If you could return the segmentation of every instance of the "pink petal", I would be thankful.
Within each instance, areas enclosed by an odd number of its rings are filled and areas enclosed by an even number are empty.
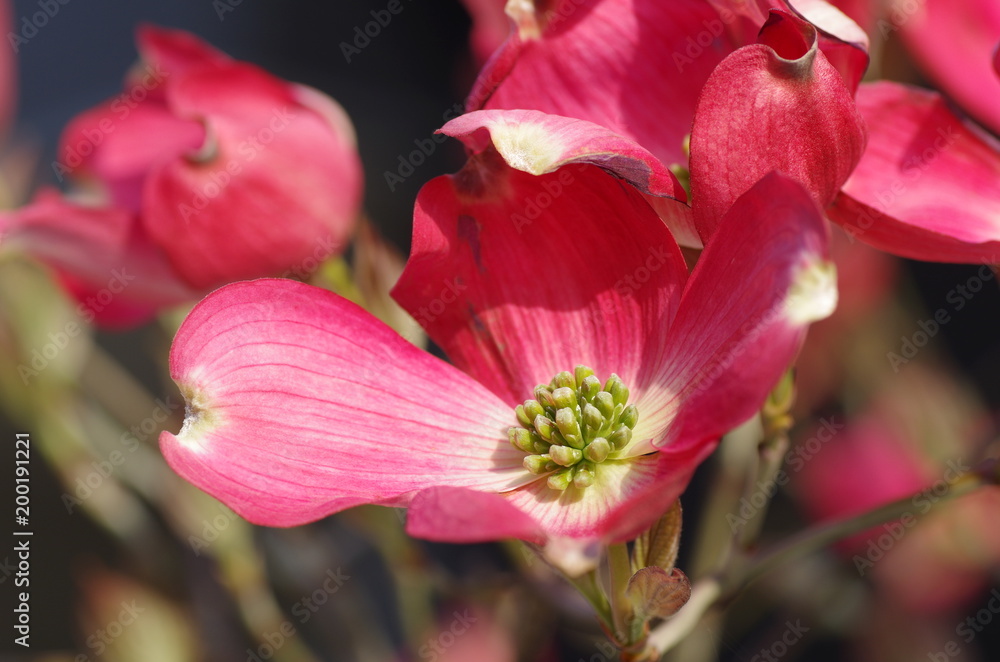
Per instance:
[[[519,539],[542,544],[545,540],[544,527],[529,515],[511,504],[509,500],[498,494],[483,492],[461,487],[442,486],[428,488],[417,493],[410,502],[406,520],[406,529],[410,535],[423,539],[456,543],[470,543],[509,539]]]
[[[158,71],[165,72],[167,76],[176,77],[192,69],[207,67],[223,66],[233,61],[226,54],[212,47],[194,35],[184,31],[167,29],[147,24],[139,26],[136,32],[136,38],[138,49],[144,60]]]
[[[828,232],[823,216],[802,185],[774,172],[741,197],[726,216],[700,258],[683,293],[681,305],[658,362],[649,362],[639,384],[649,386],[636,405],[640,414],[634,439],[652,438],[655,445],[679,452],[688,448],[698,449],[713,442],[756,412],[796,355],[809,324],[830,314],[836,305],[836,277],[828,256]],[[651,446],[639,444],[632,452],[648,450]],[[657,432],[667,426],[667,436]]]
[[[139,86],[77,116],[68,124],[61,137],[58,162],[53,166],[59,182],[67,178],[80,179],[88,175],[95,177],[108,191],[113,205],[132,210],[140,209],[143,181],[153,166],[192,152],[205,142],[205,129],[199,122],[175,117],[163,103],[146,98],[147,87]]]
[[[353,226],[361,194],[361,170],[349,124],[337,105],[328,99],[319,107],[317,94],[285,83],[249,65],[238,64],[198,69],[173,82],[167,90],[170,109],[180,117],[201,118],[210,136],[201,154],[192,159],[176,159],[151,173],[144,190],[143,220],[149,233],[165,249],[177,271],[194,286],[207,287],[237,279],[281,273],[325,249],[327,255],[340,251]]]
[[[185,423],[179,434],[162,433],[159,443],[173,470],[256,524],[287,526],[301,524],[357,504],[405,505],[414,491],[440,485],[465,486],[483,490],[508,489],[532,477],[520,466],[524,455],[509,444],[504,433],[516,421],[510,408],[461,372],[413,346],[359,307],[331,293],[298,282],[278,279],[238,283],[221,288],[200,303],[181,326],[171,351],[171,374],[189,403]]]
[[[870,62],[868,34],[854,20],[834,5],[823,0],[796,0],[787,4],[796,14],[812,23],[818,30],[818,44],[821,51],[841,75],[853,93],[857,90]]]
[[[0,135],[5,135],[16,113],[18,92],[17,77],[17,48],[13,43],[10,48],[0,54]],[[7,35],[11,34],[14,20],[12,2],[8,0],[1,0],[0,5],[0,34]]]
[[[605,0],[561,0],[541,12],[531,2],[511,5],[515,10],[516,30],[480,74],[466,108],[529,109],[591,121],[638,142],[666,164],[687,162],[682,146],[689,131],[698,93],[714,66],[733,49],[722,20],[709,4],[700,0]]]
[[[868,52],[869,42],[866,32],[838,8],[841,3],[832,4],[823,0],[757,0],[750,2],[743,0],[709,0],[719,13],[734,41],[739,46],[758,42],[758,33],[768,20],[768,10],[775,9],[791,12],[809,22],[818,30],[818,48],[840,73],[853,92],[857,87],[867,68],[869,61]]]
[[[641,190],[656,196],[667,196],[684,201],[687,196],[676,177],[649,152],[634,142],[594,123],[530,110],[487,110],[468,113],[448,122],[439,132],[462,140],[476,154],[492,145],[511,167],[536,175],[549,173],[568,163],[587,163],[598,166],[628,181]]]
[[[493,149],[473,157],[462,173],[433,180],[422,188],[416,203],[411,257],[392,295],[414,317],[457,365],[511,404],[530,398],[535,386],[580,363],[592,367],[603,380],[615,372],[629,385],[651,352],[656,352],[674,312],[687,271],[675,240],[635,189],[592,166],[565,166],[555,173],[535,177],[508,167]]]
[[[811,25],[787,13],[772,10],[769,21],[761,31],[761,43],[739,49],[718,66],[705,86],[696,113],[691,144],[691,182],[695,221],[704,237],[709,237],[735,200],[772,169],[783,172],[803,183],[823,208],[831,202],[859,159],[865,143],[865,131],[848,87],[818,48],[816,31]]]
[[[487,494],[459,488],[435,488],[419,492],[412,501],[407,519],[407,531],[416,537],[449,542],[480,542],[508,538],[517,538],[557,548],[559,556],[584,554],[586,549],[600,543],[608,543],[631,539],[653,522],[680,496],[695,468],[708,452],[709,448],[698,455],[683,455],[670,452],[656,453],[624,461],[601,463],[597,468],[597,482],[584,490],[554,491],[542,479],[503,494]]]
[[[4,245],[14,247],[36,257],[56,270],[69,291],[79,299],[78,313],[88,322],[95,320],[103,326],[121,327],[133,325],[145,320],[157,309],[196,299],[201,293],[186,287],[171,269],[162,252],[150,242],[136,222],[133,214],[119,208],[83,206],[66,201],[53,190],[43,190],[32,203],[21,209],[0,216],[0,231]]]
[[[1000,247],[1000,146],[995,140],[979,134],[953,114],[939,94],[890,82],[864,84],[859,90],[858,106],[870,128],[870,144],[830,215],[852,236],[888,252],[915,259],[956,262],[996,262]]]
[[[994,0],[921,0],[916,11],[906,12],[904,6],[891,13],[886,23],[893,32],[899,30],[910,52],[939,88],[995,134],[1000,134],[1000,78],[997,71],[995,49],[1000,36],[1000,5]]]
[[[511,32],[511,23],[504,11],[505,0],[463,0],[462,3],[472,19],[472,31],[470,39],[473,53],[478,63],[483,63],[499,48]]]

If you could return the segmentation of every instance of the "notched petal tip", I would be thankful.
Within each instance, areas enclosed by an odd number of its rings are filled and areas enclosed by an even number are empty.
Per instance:
[[[774,54],[771,64],[773,71],[789,77],[806,78],[812,76],[813,62],[818,51],[818,32],[812,24],[789,13],[778,10],[771,10],[768,19],[762,27],[758,36],[758,42],[769,47]]]
[[[837,277],[835,264],[831,261],[819,258],[804,263],[794,277],[785,302],[785,313],[794,324],[808,324],[828,317],[836,308],[838,300]]]
[[[188,451],[201,452],[204,448],[201,442],[206,438],[207,433],[218,428],[220,424],[218,412],[211,406],[209,398],[201,391],[188,385],[181,385],[180,389],[185,402],[185,415],[181,430],[174,436]]]

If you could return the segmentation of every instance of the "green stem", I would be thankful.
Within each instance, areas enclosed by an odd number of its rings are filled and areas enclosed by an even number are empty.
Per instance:
[[[608,555],[611,583],[611,605],[615,638],[622,644],[631,644],[628,625],[632,615],[632,608],[626,594],[628,582],[632,575],[630,558],[626,543],[618,543],[608,546]]]
[[[569,582],[585,597],[595,610],[605,626],[609,630],[614,629],[614,619],[612,615],[611,607],[606,595],[599,588],[596,577],[596,572],[592,571],[578,577],[572,577],[566,576]]]
[[[696,583],[690,600],[674,617],[653,630],[649,637],[644,659],[657,659],[672,648],[694,629],[711,606],[720,600],[729,599],[749,584],[774,569],[815,551],[833,542],[864,531],[879,524],[912,514],[913,500],[911,496],[890,503],[858,516],[814,527],[788,539],[771,550],[760,553],[743,563],[730,564],[723,570]],[[973,470],[951,481],[948,492],[933,504],[934,508],[954,498],[967,494],[984,485],[1000,484],[1000,459],[991,459],[981,463]]]

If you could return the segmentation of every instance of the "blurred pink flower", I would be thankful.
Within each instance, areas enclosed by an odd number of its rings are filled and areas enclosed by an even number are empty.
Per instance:
[[[161,307],[189,301],[226,282],[265,275],[280,275],[323,250],[326,256],[343,248],[358,213],[362,180],[352,127],[340,106],[317,91],[280,80],[247,63],[235,61],[187,33],[143,27],[137,37],[143,60],[129,72],[123,93],[76,117],[65,129],[54,170],[60,181],[68,177],[74,185],[67,197],[43,190],[33,204],[0,218],[5,240],[40,258],[59,271],[70,290],[80,298],[85,315],[103,323],[125,325],[140,321]]]

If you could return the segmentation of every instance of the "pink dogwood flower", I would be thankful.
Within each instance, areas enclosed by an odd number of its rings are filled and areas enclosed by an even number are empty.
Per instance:
[[[481,73],[469,99],[469,108],[533,108],[596,122],[638,142],[666,163],[690,168],[692,200],[687,214],[674,208],[666,218],[682,243],[696,246],[714,232],[722,212],[765,173],[777,169],[799,180],[851,235],[893,254],[925,260],[968,262],[995,261],[999,236],[996,182],[1000,161],[993,137],[978,135],[936,102],[906,88],[891,92],[888,83],[858,86],[867,65],[867,38],[859,26],[822,0],[736,2],[723,0],[666,3],[595,0],[581,3],[565,0],[545,9],[528,1],[507,4],[514,23],[512,34]],[[928,57],[939,71],[952,72],[963,89],[974,90],[982,103],[968,101],[974,116],[986,117],[998,82],[986,44],[996,44],[991,10],[968,41],[957,36],[973,12],[971,0],[955,13],[931,0],[901,25],[907,34],[920,34],[920,45],[950,52],[947,58]],[[980,50],[974,67],[959,72],[956,44]],[[938,25],[946,26],[953,38],[933,34]],[[690,160],[682,147],[690,133]],[[872,141],[866,150],[865,125]],[[932,13],[949,14],[932,21]]]
[[[56,176],[73,184],[67,197],[44,190],[33,204],[0,218],[5,240],[42,259],[59,272],[68,287],[86,303],[96,291],[113,290],[114,300],[87,304],[89,313],[103,323],[130,324],[145,318],[159,308],[195,299],[212,288],[237,279],[283,274],[321,250],[327,255],[338,252],[347,240],[359,208],[362,177],[351,124],[338,104],[313,89],[279,80],[251,64],[235,61],[186,33],[144,26],[136,36],[142,60],[128,75],[123,93],[76,117],[63,132],[58,160],[52,164]]]
[[[200,302],[181,327],[171,350],[171,373],[188,403],[182,431],[160,436],[162,453],[179,474],[259,525],[299,525],[362,503],[409,507],[407,530],[417,537],[458,542],[518,538],[545,546],[548,556],[572,573],[591,568],[599,544],[631,539],[668,508],[721,435],[753,414],[793,358],[811,321],[829,314],[837,300],[822,216],[808,192],[787,177],[772,173],[735,201],[690,277],[676,241],[634,186],[651,191],[674,188],[672,175],[644,149],[595,124],[529,111],[482,111],[455,119],[441,130],[464,141],[471,155],[463,171],[425,184],[415,204],[412,255],[393,294],[452,360],[451,365],[411,345],[368,313],[334,294],[292,281],[264,280],[227,285]]]

